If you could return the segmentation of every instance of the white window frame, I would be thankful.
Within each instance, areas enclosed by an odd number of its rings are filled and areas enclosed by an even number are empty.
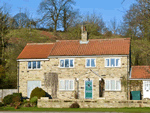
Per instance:
[[[35,61],[36,63],[36,68],[33,69],[33,61],[28,61],[27,64],[27,69],[30,70],[36,70],[34,69],[38,70],[41,69],[41,60],[40,63],[40,68],[37,68],[37,62],[39,61]],[[31,68],[28,68],[28,62],[31,62]]]
[[[121,91],[121,80],[114,80],[115,82],[115,89],[113,90],[111,88],[111,80],[105,80],[105,91],[117,91]],[[119,81],[120,83],[120,87],[119,85],[120,89],[116,89],[116,82]],[[106,89],[106,81],[109,81],[109,89]],[[112,78],[112,80],[113,80],[113,79]]]
[[[96,58],[90,58],[86,58],[85,61],[85,67],[88,68],[95,68],[96,66]],[[94,59],[95,63],[95,66],[93,66],[95,67],[91,66],[91,59]],[[87,60],[89,59],[90,61],[90,66],[87,66]]]
[[[59,68],[74,68],[74,59],[70,58],[65,58],[67,59],[59,59],[59,64]],[[69,61],[69,67],[65,67],[65,60],[68,59]],[[60,61],[63,60],[64,62],[64,67],[61,67],[60,63],[62,63]],[[73,67],[70,67],[70,60],[73,60]]]
[[[105,67],[121,67],[121,58],[105,58],[105,63]],[[111,66],[111,59],[115,59],[115,66]],[[119,59],[118,66],[116,66],[116,59]],[[107,66],[107,61],[106,60],[109,59],[109,66]]]
[[[59,80],[59,90],[62,91],[73,91],[74,89],[74,80],[68,80],[69,82],[68,86],[70,86],[70,81],[73,81],[73,89],[66,89],[66,82],[64,82],[68,79],[64,80]],[[64,89],[60,89],[60,81],[63,81],[64,83]]]

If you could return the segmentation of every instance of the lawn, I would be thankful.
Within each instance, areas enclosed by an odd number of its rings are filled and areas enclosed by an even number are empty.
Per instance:
[[[87,112],[85,111],[92,112],[98,112],[102,111],[111,112],[150,112],[150,108],[144,107],[146,108],[44,108],[30,107],[22,108],[24,107],[17,109],[16,109],[13,107],[7,107],[3,108],[5,107],[0,107],[0,111],[63,111],[67,112],[74,111]]]

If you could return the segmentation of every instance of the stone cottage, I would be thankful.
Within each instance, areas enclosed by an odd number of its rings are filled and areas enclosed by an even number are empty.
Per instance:
[[[127,79],[129,77],[130,61],[130,38],[105,39],[88,39],[88,35],[85,27],[82,27],[81,31],[81,40],[58,40],[54,43],[27,43],[27,44],[20,54],[17,59],[18,65],[18,82],[19,92],[21,92],[23,96],[30,98],[31,91],[36,87],[40,87],[43,89],[54,98],[63,99],[72,99],[76,98],[81,99],[116,99],[125,100],[127,99],[128,91],[126,87],[121,82],[123,78]]]

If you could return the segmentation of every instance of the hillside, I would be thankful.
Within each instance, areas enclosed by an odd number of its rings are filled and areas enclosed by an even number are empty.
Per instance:
[[[5,59],[6,76],[7,74],[9,81],[15,81],[11,83],[12,85],[12,87],[16,88],[17,74],[17,63],[16,59],[23,49],[27,43],[47,43],[54,42],[57,40],[69,40],[69,39],[73,40],[80,39],[80,32],[66,32],[68,33],[62,32],[49,32],[38,30],[33,29],[30,31],[27,29],[14,29],[16,30],[11,30],[7,35],[5,39],[5,40],[7,43],[7,45],[5,49]],[[131,40],[131,65],[148,65],[150,62],[150,61],[147,56],[150,54],[150,50],[149,41],[148,41],[140,39],[138,40]],[[89,38],[92,39],[112,38],[124,38],[124,37],[112,35],[104,34],[106,35],[93,36],[95,35],[89,35]]]

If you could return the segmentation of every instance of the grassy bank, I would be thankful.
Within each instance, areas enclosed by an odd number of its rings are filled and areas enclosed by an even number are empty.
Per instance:
[[[87,112],[85,111],[92,112],[101,112],[99,111],[106,112],[149,112],[150,110],[150,108],[145,107],[147,108],[45,108],[29,107],[22,107],[18,109],[16,109],[13,107],[2,107],[1,106],[0,111],[62,111],[67,112],[74,111]]]

